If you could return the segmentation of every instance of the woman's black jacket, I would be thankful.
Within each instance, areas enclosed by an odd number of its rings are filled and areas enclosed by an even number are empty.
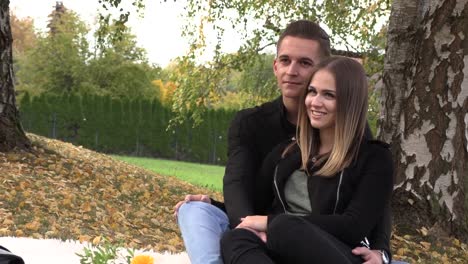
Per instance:
[[[372,231],[383,218],[385,212],[388,208],[393,186],[393,164],[388,145],[380,141],[363,139],[358,156],[349,167],[331,177],[309,176],[307,183],[312,213],[303,217],[311,223],[316,225],[352,247],[359,246],[363,239],[370,236]],[[268,215],[268,224],[276,215],[285,213],[288,209],[284,194],[284,187],[287,180],[293,172],[301,167],[301,157],[299,149],[296,144],[286,156],[281,157],[286,143],[275,148],[266,158],[261,169],[261,177],[267,178],[272,176],[274,196],[273,204]],[[376,247],[391,252],[388,248],[382,248],[382,244]],[[369,245],[373,248],[377,245]],[[315,170],[310,166],[311,171]]]

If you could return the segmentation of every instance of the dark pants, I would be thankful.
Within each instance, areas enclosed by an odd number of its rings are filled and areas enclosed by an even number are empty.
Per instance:
[[[317,263],[358,264],[362,263],[362,259],[351,252],[352,248],[318,227],[299,217],[287,215],[278,215],[270,225],[267,232],[267,243],[265,243],[252,232],[244,229],[235,229],[225,232],[221,241],[221,246],[222,256],[225,264],[232,264],[236,263],[247,264],[272,264],[277,263],[312,264]]]

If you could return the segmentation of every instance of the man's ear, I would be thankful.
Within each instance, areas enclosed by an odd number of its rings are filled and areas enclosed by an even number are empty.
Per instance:
[[[276,77],[277,69],[277,59],[275,58],[273,62],[273,71]]]

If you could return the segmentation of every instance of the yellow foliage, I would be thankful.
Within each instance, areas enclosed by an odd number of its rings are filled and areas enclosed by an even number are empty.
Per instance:
[[[162,80],[158,79],[152,81],[152,85],[154,86],[157,91],[159,98],[161,102],[162,103],[167,105],[171,103],[175,91],[177,87],[176,83],[169,81],[164,83]]]
[[[101,241],[102,237],[101,236],[97,236],[93,239],[92,244],[94,245],[98,245]]]

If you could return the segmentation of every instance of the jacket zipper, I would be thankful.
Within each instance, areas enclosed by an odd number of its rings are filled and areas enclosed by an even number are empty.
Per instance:
[[[344,174],[344,170],[340,173],[340,177],[338,186],[336,196],[336,201],[335,206],[333,212],[334,215],[336,212],[337,206],[339,202],[340,194],[340,190],[342,182],[343,174]]]
[[[289,213],[286,209],[286,207],[281,197],[281,194],[280,194],[277,182],[277,173],[279,164],[278,163],[275,167],[274,176],[274,185],[280,201],[282,206],[285,213]],[[294,135],[291,139],[291,141],[294,141],[295,139]]]
[[[278,195],[279,201],[280,199],[281,204],[283,207],[285,213],[288,213],[286,209],[285,205],[281,197],[277,183],[277,177],[278,165],[276,165],[274,173],[274,183],[276,191]]]

